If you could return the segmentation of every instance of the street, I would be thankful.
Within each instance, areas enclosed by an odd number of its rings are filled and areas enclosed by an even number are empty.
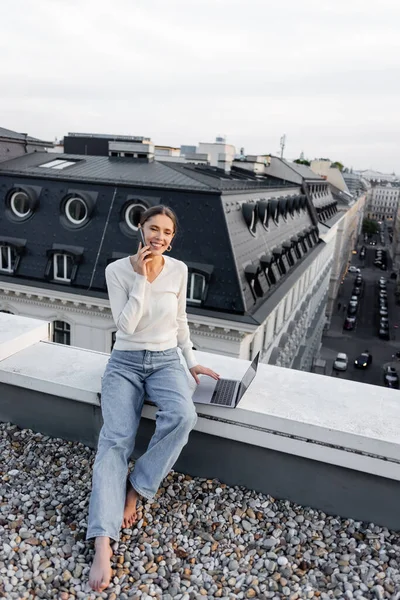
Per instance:
[[[388,363],[395,367],[400,374],[400,362],[393,361],[392,355],[400,349],[400,319],[400,306],[396,306],[394,293],[395,289],[395,280],[390,279],[391,267],[391,260],[388,255],[388,269],[384,271],[374,265],[375,250],[385,247],[379,244],[379,236],[373,236],[377,241],[377,246],[366,245],[366,256],[364,260],[359,259],[359,255],[354,255],[352,265],[360,268],[363,279],[363,285],[357,313],[357,323],[355,329],[351,331],[343,331],[343,325],[346,314],[343,305],[348,305],[356,276],[355,274],[348,272],[339,292],[334,313],[329,331],[323,336],[322,343],[321,358],[325,359],[327,364],[326,375],[377,385],[383,385],[383,366]],[[387,291],[390,341],[382,340],[378,337],[378,327],[379,319],[378,315],[379,305],[378,297],[379,291],[378,280],[383,276],[387,281]],[[333,362],[338,352],[343,352],[347,354],[349,359],[349,365],[346,372],[338,372],[332,369]],[[369,351],[373,358],[372,365],[365,369],[354,368],[354,360],[365,350]],[[358,249],[364,244],[361,242]]]

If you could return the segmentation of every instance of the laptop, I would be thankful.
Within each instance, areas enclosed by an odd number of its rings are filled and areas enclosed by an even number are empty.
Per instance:
[[[201,383],[197,386],[192,398],[194,403],[200,403],[214,405],[229,408],[236,408],[244,394],[247,390],[256,375],[260,352],[255,357],[248,369],[241,380],[232,380],[223,378],[215,380],[207,376],[201,376]]]

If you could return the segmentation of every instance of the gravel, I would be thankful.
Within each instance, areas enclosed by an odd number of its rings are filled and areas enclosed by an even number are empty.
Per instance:
[[[131,530],[123,530],[120,543],[114,545],[112,583],[102,594],[93,593],[88,586],[88,575],[93,555],[93,542],[85,543],[85,537],[94,451],[81,444],[52,438],[3,423],[0,427],[1,477],[0,486],[0,597],[11,599],[47,599],[67,600],[103,598],[124,600],[132,599],[188,600],[205,598],[274,599],[385,599],[400,600],[400,535],[376,524],[329,516],[320,511],[268,496],[240,487],[230,487],[217,480],[195,478],[175,472],[168,474],[154,502],[139,506],[137,525]]]

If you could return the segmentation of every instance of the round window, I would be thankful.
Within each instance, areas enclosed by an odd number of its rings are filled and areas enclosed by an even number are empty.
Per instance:
[[[134,231],[137,231],[141,215],[148,208],[141,204],[136,203],[128,205],[125,211],[125,221],[129,228]]]
[[[65,214],[69,221],[75,225],[79,225],[83,223],[87,217],[88,211],[86,204],[81,198],[76,197],[72,197],[66,202],[65,209]]]
[[[24,218],[28,216],[31,212],[30,203],[28,195],[24,192],[19,191],[13,193],[10,200],[10,206],[12,211],[14,215],[20,218]]]

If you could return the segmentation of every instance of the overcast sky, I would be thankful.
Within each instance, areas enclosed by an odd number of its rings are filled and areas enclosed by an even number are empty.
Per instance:
[[[280,137],[286,133],[285,157],[296,158],[303,151],[306,158],[329,157],[356,169],[373,168],[388,172],[400,170],[400,2],[396,0],[277,0],[34,0],[0,0],[0,126],[45,139],[61,137],[69,131],[147,135],[157,144],[175,145],[214,141],[216,135],[225,135],[228,141],[249,154],[278,153]]]

